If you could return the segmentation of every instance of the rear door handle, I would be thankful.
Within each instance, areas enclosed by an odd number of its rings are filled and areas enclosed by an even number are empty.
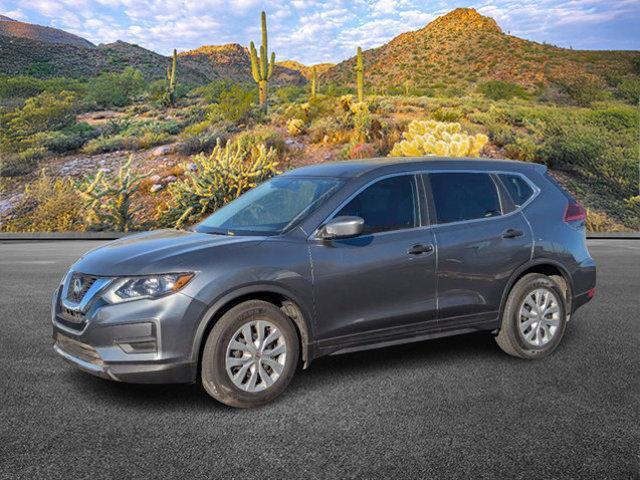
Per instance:
[[[407,253],[411,255],[419,255],[425,253],[431,253],[433,250],[433,245],[431,244],[423,245],[425,244],[417,244],[412,246],[408,249]]]
[[[502,238],[514,238],[523,236],[523,231],[518,229],[506,229],[502,234]]]

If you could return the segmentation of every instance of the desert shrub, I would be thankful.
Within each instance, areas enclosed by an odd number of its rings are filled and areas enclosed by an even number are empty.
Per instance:
[[[232,122],[222,122],[212,125],[210,122],[206,121],[188,127],[182,132],[181,139],[176,146],[176,150],[180,153],[188,155],[203,152],[208,152],[214,149],[217,143],[226,144],[231,135],[238,130]]]
[[[131,67],[127,67],[125,70],[119,73],[105,72],[92,79],[89,83],[88,93],[86,97],[87,102],[101,108],[120,107],[130,104],[136,96],[140,95],[144,90],[145,82],[141,72]]]
[[[81,204],[80,199],[74,189],[71,180],[62,178],[52,178],[43,171],[37,179],[25,187],[25,194],[11,218],[1,226],[2,230],[11,232],[68,231],[82,230],[81,217]]]
[[[50,132],[44,142],[47,149],[52,152],[57,153],[63,153],[79,149],[88,141],[99,135],[99,130],[84,122],[81,122],[67,127],[59,131]]]
[[[598,167],[599,161],[606,148],[597,128],[592,126],[588,126],[557,117],[548,119],[545,128],[545,139],[541,149],[542,158],[553,168],[566,168],[581,167],[592,171]]]
[[[531,137],[524,136],[520,136],[515,139],[515,142],[505,145],[505,155],[507,158],[524,161],[535,161],[539,156],[539,146],[535,143]]]
[[[486,97],[492,100],[508,100],[515,97],[526,98],[528,95],[526,90],[521,85],[497,80],[490,80],[483,83],[478,87],[478,92],[482,94]]]
[[[323,142],[336,144],[340,144],[348,142],[352,136],[351,126],[349,124],[345,124],[343,117],[323,117],[313,121],[311,125],[308,129],[308,132],[312,142],[317,143]]]
[[[562,93],[567,97],[570,103],[580,106],[590,106],[593,102],[606,99],[607,93],[600,81],[592,77],[583,76],[569,80],[565,80],[558,82]]]
[[[0,153],[0,177],[12,177],[26,174],[32,171],[37,165],[37,159],[29,160],[22,159],[17,153]]]
[[[303,86],[297,86],[292,85],[276,88],[271,95],[275,98],[278,103],[289,103],[299,101],[299,100],[308,96],[308,88]]]
[[[110,175],[101,170],[94,176],[89,177],[76,184],[75,190],[83,202],[84,224],[88,230],[105,230],[126,232],[136,228],[136,213],[143,209],[142,205],[132,206],[132,198],[140,187],[141,181],[147,176],[134,173],[131,168],[132,156],[127,161],[121,166],[116,175]]]
[[[224,148],[219,142],[210,155],[198,155],[191,159],[196,169],[187,169],[184,177],[169,185],[168,190],[170,198],[166,205],[161,206],[158,212],[160,223],[178,227],[196,222],[204,216],[213,212],[251,188],[278,173],[276,157],[276,151],[263,145],[257,145],[249,152],[245,152],[237,142],[228,142]]]
[[[588,231],[595,232],[617,232],[626,230],[624,226],[616,222],[607,215],[606,213],[593,210],[587,209],[586,227]]]
[[[290,135],[295,136],[302,135],[305,131],[305,126],[304,121],[300,119],[295,118],[287,121],[287,130]]]
[[[367,143],[354,143],[347,146],[346,157],[350,159],[363,159],[375,157],[377,153],[374,145]]]
[[[104,127],[100,136],[89,141],[84,145],[83,150],[85,153],[92,154],[121,150],[133,150],[144,149],[171,141],[176,134],[180,132],[182,128],[180,124],[173,120],[166,121],[144,120],[137,121],[123,120],[109,121]]]
[[[75,96],[69,92],[62,92],[56,95],[46,92],[28,99],[23,107],[0,116],[0,154],[7,157],[2,163],[1,171],[6,175],[20,175],[28,172],[36,165],[36,161],[47,153],[46,143],[49,136],[48,132],[65,128],[73,124],[75,117]]]
[[[212,105],[210,109],[208,117],[211,122],[225,121],[237,123],[247,120],[252,111],[252,106],[255,102],[256,96],[254,89],[250,89],[238,84],[234,84],[227,90],[220,91],[218,103]]]
[[[461,109],[457,108],[440,107],[433,111],[430,116],[435,120],[442,122],[454,122],[459,121],[463,114]]]
[[[369,138],[372,122],[372,118],[367,104],[363,102],[359,102],[351,105],[351,111],[353,115],[352,119],[354,130],[354,141],[361,143],[364,143]]]
[[[0,99],[19,98],[27,98],[36,96],[44,92],[55,94],[65,91],[76,93],[80,95],[86,91],[86,83],[80,80],[67,78],[59,78],[43,79],[31,76],[20,76],[10,77],[0,75]]]
[[[228,79],[219,79],[213,81],[206,85],[198,87],[192,90],[189,95],[190,96],[201,98],[205,103],[218,103],[222,92],[229,91],[236,83]]]
[[[432,121],[424,121],[414,120],[408,125],[408,129],[403,135],[403,140],[395,144],[389,156],[403,157],[408,156],[420,156],[431,155],[461,157],[468,156],[472,157],[479,156],[479,152],[488,140],[487,136],[482,134],[471,135],[461,131],[460,123],[448,123]]]
[[[279,156],[285,152],[286,146],[283,135],[277,130],[268,126],[258,126],[250,130],[241,131],[234,139],[234,143],[236,144],[241,155],[245,156],[250,154],[257,146],[264,145],[268,149],[275,149]]]
[[[605,129],[618,132],[631,129],[637,131],[639,124],[638,112],[636,108],[630,106],[620,105],[605,105],[603,107],[590,110],[586,113],[586,123],[588,123]]]
[[[621,82],[618,86],[616,90],[616,96],[631,104],[637,105],[640,100],[640,78],[633,78],[631,79],[627,79]]]

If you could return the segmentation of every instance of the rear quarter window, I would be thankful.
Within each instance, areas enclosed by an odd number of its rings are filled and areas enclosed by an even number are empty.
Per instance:
[[[530,184],[520,176],[511,174],[498,174],[498,176],[505,187],[516,207],[520,207],[530,199],[533,195],[534,191]]]

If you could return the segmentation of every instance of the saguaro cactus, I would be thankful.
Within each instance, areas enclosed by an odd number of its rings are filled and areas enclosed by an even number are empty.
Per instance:
[[[176,95],[177,73],[177,52],[175,48],[173,51],[172,65],[167,67],[166,78],[165,101],[166,104],[171,106],[175,105]]]
[[[316,94],[317,84],[317,70],[316,66],[312,66],[311,86],[311,98],[315,98]]]
[[[268,80],[271,78],[275,62],[275,52],[271,53],[270,62],[268,57],[267,38],[266,13],[262,10],[261,15],[262,43],[259,56],[253,41],[250,44],[250,53],[252,73],[254,81],[258,84],[259,90],[259,101],[261,106],[266,110],[267,92]]]
[[[362,51],[361,47],[357,47],[357,51],[356,74],[357,89],[358,101],[363,103],[364,99],[364,72],[362,55]]]

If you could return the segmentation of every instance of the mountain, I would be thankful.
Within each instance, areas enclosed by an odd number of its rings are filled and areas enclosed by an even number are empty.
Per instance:
[[[228,78],[240,82],[252,82],[250,55],[248,49],[238,44],[227,44],[219,46],[203,46],[196,49],[180,53],[179,58],[192,68],[212,76],[212,78]],[[271,82],[275,85],[294,84],[298,85],[306,83],[304,78],[299,71],[276,64]]]
[[[170,63],[170,58],[139,46],[121,41],[96,46],[87,40],[58,29],[14,21],[3,15],[0,19],[0,50],[2,57],[0,64],[0,74],[11,75],[30,75],[42,77],[91,77],[103,72],[118,72],[129,66],[141,70],[147,81],[165,78],[166,68]],[[178,73],[180,82],[196,85],[205,84],[215,79],[226,78],[236,81],[252,82],[249,50],[237,44],[218,46],[205,46],[179,55]],[[299,71],[276,65],[273,78],[274,85],[295,84],[304,84],[306,80]]]
[[[285,61],[276,62],[276,64],[289,69],[298,71],[308,80],[310,80],[312,76],[312,70],[315,66],[318,76],[336,65],[332,63],[322,63],[314,65],[307,66],[299,62],[291,60],[283,60]]]
[[[364,52],[365,80],[370,85],[401,88],[406,80],[419,87],[463,86],[491,79],[517,83],[529,89],[544,85],[556,80],[565,80],[588,76],[604,82],[605,75],[618,74],[637,74],[640,63],[640,51],[581,51],[561,48],[522,39],[504,33],[493,19],[482,15],[472,8],[458,8],[436,19],[420,30],[403,33],[384,45]],[[352,85],[355,79],[355,56],[332,67],[322,75],[323,80]]]
[[[23,38],[48,44],[60,44],[86,48],[93,48],[96,46],[85,39],[62,30],[13,20],[5,16],[0,16],[0,36],[5,36]]]

